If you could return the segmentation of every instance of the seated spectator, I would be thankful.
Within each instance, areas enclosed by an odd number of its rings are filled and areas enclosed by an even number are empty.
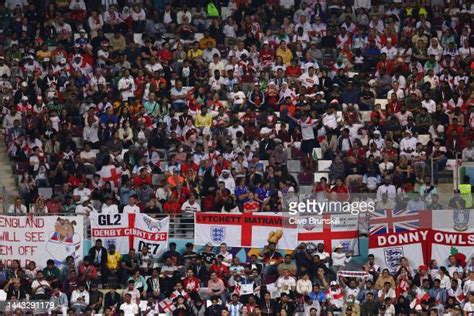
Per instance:
[[[89,293],[86,289],[85,284],[81,282],[81,283],[78,284],[78,288],[72,292],[70,303],[71,303],[71,307],[74,311],[76,313],[82,313],[85,311],[89,304],[90,298]]]

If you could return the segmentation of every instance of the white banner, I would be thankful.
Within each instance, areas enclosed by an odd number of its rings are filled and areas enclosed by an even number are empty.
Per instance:
[[[450,255],[460,253],[464,254],[468,260],[474,255],[474,210],[437,210],[432,212],[432,215],[431,250],[431,258],[436,260],[440,265],[444,265],[448,264],[447,260]]]
[[[278,249],[295,249],[297,244],[297,232],[296,225],[287,224],[284,217],[280,214],[229,214],[207,213],[198,213],[195,217],[195,245],[203,245],[209,242],[216,246],[223,242],[232,247],[249,247],[262,248],[270,242],[276,243]]]
[[[424,264],[424,260],[422,243],[407,244],[403,244],[388,246],[378,247],[369,241],[369,254],[373,254],[375,257],[375,263],[383,269],[387,268],[391,273],[397,273],[400,266],[400,259],[405,256],[408,259],[410,266],[416,269],[421,265]]]
[[[12,260],[19,259],[23,268],[29,261],[34,261],[39,268],[45,267],[47,259],[53,259],[58,266],[62,266],[67,256],[72,256],[77,262],[82,259],[84,234],[83,217],[79,216],[0,216],[0,259],[5,265],[10,265]]]
[[[352,252],[355,256],[359,255],[359,219],[358,215],[344,214],[326,214],[322,215],[314,215],[306,217],[301,217],[294,219],[298,221],[298,242],[310,242],[316,244],[323,243],[327,252],[331,253],[337,245],[342,246],[344,252]]]
[[[103,245],[107,248],[113,243],[116,247],[117,251],[123,254],[127,254],[130,248],[134,248],[136,251],[140,251],[144,246],[148,246],[151,253],[156,256],[161,256],[168,246],[169,232],[169,217],[158,219],[153,218],[145,214],[91,214],[91,234],[94,243],[98,239],[103,240]]]

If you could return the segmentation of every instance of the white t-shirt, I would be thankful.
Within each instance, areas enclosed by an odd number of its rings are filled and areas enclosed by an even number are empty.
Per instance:
[[[396,195],[396,190],[395,186],[390,184],[391,185],[382,185],[378,188],[377,193],[377,198],[380,202],[382,199],[382,195],[385,193],[387,193],[389,199],[395,199]]]
[[[137,304],[132,302],[133,303],[126,303],[126,302],[121,304],[120,309],[122,311],[124,311],[125,316],[134,316],[138,314],[139,312],[139,308]]]
[[[7,213],[10,214],[27,214],[28,211],[27,210],[26,206],[22,204],[20,207],[16,207],[15,204],[12,204],[9,208]]]
[[[394,299],[396,298],[396,294],[394,290],[391,287],[385,295],[384,297],[384,291],[383,289],[379,290],[378,295],[379,298],[381,298],[383,297],[384,299],[388,297],[392,298],[390,299]]]
[[[83,159],[90,160],[88,159],[96,158],[96,153],[93,151],[88,151],[90,152],[84,151],[83,150],[80,154],[80,158]],[[91,163],[87,162],[86,161],[85,165],[91,165]]]
[[[191,217],[194,213],[201,212],[201,208],[199,204],[195,201],[192,205],[189,201],[185,201],[187,202],[184,202],[181,208],[181,210],[183,214],[183,216],[187,217]]]
[[[474,312],[474,303],[467,302],[464,306],[463,311],[467,313]]]
[[[280,277],[277,281],[277,288],[279,289],[280,293],[284,293],[289,294],[290,290],[291,292],[292,287],[296,287],[296,280],[292,277],[291,276],[286,279],[285,277]]]
[[[435,101],[430,99],[431,100],[427,100],[429,101],[423,100],[421,103],[422,107],[427,109],[430,114],[435,112],[436,110],[436,103]]]
[[[245,101],[245,94],[241,91],[237,91],[239,92],[231,92],[229,95],[229,96],[233,101],[234,104],[242,105]]]
[[[132,206],[130,205],[126,205],[123,210],[123,213],[126,214],[136,214],[140,213],[140,208],[136,205]]]
[[[81,201],[83,201],[89,198],[91,194],[91,190],[87,188],[83,188],[82,191],[80,188],[76,188],[75,190],[74,188],[73,195],[75,196],[79,196]]]
[[[405,150],[414,150],[416,149],[417,139],[414,137],[411,137],[407,138],[403,138],[400,142],[400,148],[402,152],[402,154],[405,153]]]
[[[329,114],[325,113],[323,116],[322,121],[323,125],[333,129],[337,128],[337,118],[335,113]]]
[[[313,76],[311,76],[307,73],[305,73],[301,75],[299,79],[303,87],[304,86],[306,88],[313,88],[313,87],[318,85],[319,83],[319,79],[314,73]]]
[[[299,120],[298,123],[301,127],[302,137],[303,140],[313,140],[315,139],[314,130],[315,129],[313,129],[316,122],[317,121],[315,121],[311,119],[304,120],[306,121]]]
[[[118,90],[121,91],[121,92],[122,100],[127,102],[128,98],[134,97],[134,92],[136,88],[135,83],[132,77],[127,77],[129,78],[121,78],[118,83]],[[126,90],[122,91],[120,90],[126,88],[129,88]]]
[[[32,290],[33,289],[38,288],[35,293],[37,295],[45,294],[45,290],[49,288],[50,288],[49,283],[45,280],[37,281],[39,280],[34,280],[31,285]]]
[[[102,214],[108,214],[112,215],[113,214],[117,214],[119,213],[118,206],[115,204],[108,205],[104,203],[102,207]]]

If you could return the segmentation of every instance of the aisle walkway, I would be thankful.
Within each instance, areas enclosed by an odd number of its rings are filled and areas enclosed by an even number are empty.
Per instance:
[[[0,139],[0,198],[2,199],[0,202],[0,213],[6,212],[4,205],[6,209],[13,201],[16,196],[18,196],[18,189],[16,181],[13,172],[11,163],[7,155],[4,141]],[[6,195],[6,201],[4,201],[4,195]]]

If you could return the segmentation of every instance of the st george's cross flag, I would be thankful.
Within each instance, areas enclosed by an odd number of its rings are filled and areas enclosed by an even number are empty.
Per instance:
[[[301,216],[299,219],[298,232],[298,242],[310,243],[310,242],[316,245],[319,243],[323,243],[326,251],[330,253],[334,250],[335,246],[339,245],[343,247],[343,252],[353,252],[354,257],[359,255],[359,220],[358,215],[353,215],[345,213],[337,214],[330,214],[326,213],[322,215],[312,215],[309,217],[305,217]]]
[[[109,248],[110,245],[114,244],[118,252],[122,254],[128,253],[130,248],[134,248],[139,252],[146,245],[150,251],[154,256],[159,257],[167,250],[169,235],[169,217],[160,218],[160,219],[153,218],[145,214],[100,214],[94,213],[90,215],[91,227],[91,235],[94,242],[100,238],[103,242],[105,247]]]
[[[161,311],[165,313],[169,312],[173,312],[176,308],[176,307],[171,299],[168,298],[163,300],[158,304],[159,306]]]
[[[262,248],[267,245],[270,241],[276,243],[278,249],[295,249],[297,245],[297,227],[287,223],[286,219],[283,215],[274,213],[264,214],[247,213],[239,214],[202,213],[195,214],[195,245],[202,245],[211,243],[215,246],[225,243],[231,247],[243,247]]]
[[[109,165],[102,166],[102,167],[97,173],[100,177],[102,181],[111,183],[112,187],[116,188],[120,187],[122,175],[123,173],[122,169],[119,167],[114,166],[113,164],[109,164]]]

